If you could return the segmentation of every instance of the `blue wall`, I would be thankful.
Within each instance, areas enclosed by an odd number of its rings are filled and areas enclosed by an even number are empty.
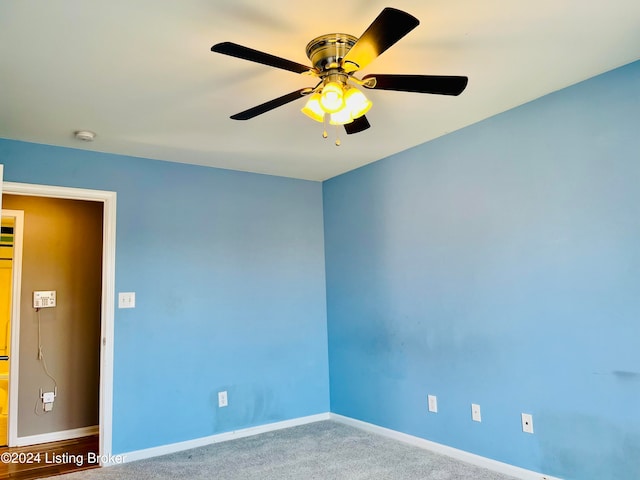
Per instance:
[[[311,182],[75,150],[0,139],[0,162],[5,165],[4,178],[9,181],[117,191],[116,291],[136,291],[136,309],[115,311],[113,449],[115,454],[211,435],[211,434],[329,411],[323,231],[321,184]],[[217,391],[228,390],[229,408],[217,409]]]
[[[324,183],[324,206],[331,400],[332,411],[536,471],[569,479],[640,479],[640,62],[636,62]],[[533,413],[535,435],[521,433],[520,413]],[[427,394],[438,395],[439,414],[427,414]],[[483,423],[471,422],[470,403],[481,404]]]

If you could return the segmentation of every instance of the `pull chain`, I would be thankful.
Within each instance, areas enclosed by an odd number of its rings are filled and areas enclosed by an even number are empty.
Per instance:
[[[336,147],[341,145],[340,135],[339,137],[340,128],[337,124],[336,126],[336,138],[335,143]],[[326,118],[324,118],[323,121],[323,125],[324,129],[322,135],[324,139],[328,138],[328,135],[326,123]]]

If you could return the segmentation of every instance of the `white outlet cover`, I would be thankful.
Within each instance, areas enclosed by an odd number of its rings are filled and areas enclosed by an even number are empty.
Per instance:
[[[472,420],[477,422],[481,422],[481,413],[480,406],[477,404],[472,404]]]
[[[218,392],[218,406],[221,407],[226,407],[228,406],[228,402],[227,391],[222,391]]]
[[[434,395],[428,395],[428,408],[429,412],[436,413],[437,413],[438,409],[437,404],[437,397]]]
[[[534,432],[532,415],[530,414],[522,413],[521,417],[522,419],[522,429],[524,433],[528,433],[533,434]]]

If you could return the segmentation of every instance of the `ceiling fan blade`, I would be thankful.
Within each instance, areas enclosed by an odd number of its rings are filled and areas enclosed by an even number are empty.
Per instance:
[[[448,76],[418,75],[372,74],[363,77],[363,82],[372,77],[376,79],[376,83],[373,89],[402,91],[456,96],[463,92],[467,85],[468,81],[468,77],[464,76]]]
[[[348,73],[354,72],[363,68],[412,30],[419,24],[419,20],[411,15],[398,9],[386,7],[371,24],[345,56],[343,60],[343,68]]]
[[[307,88],[303,88],[272,100],[234,115],[229,118],[236,120],[248,120],[262,114],[296,100],[309,93],[313,89]]]
[[[358,133],[367,129],[370,128],[370,124],[364,115],[358,118],[357,118],[352,122],[344,125],[347,134],[353,134]]]
[[[211,51],[274,67],[290,71],[301,74],[312,70],[312,68],[286,59],[256,50],[237,44],[230,42],[222,42],[211,47]]]

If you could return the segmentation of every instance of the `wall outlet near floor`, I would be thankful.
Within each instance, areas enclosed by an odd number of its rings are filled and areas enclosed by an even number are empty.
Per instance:
[[[227,391],[222,391],[218,392],[218,406],[221,407],[226,407],[228,406],[228,402]]]
[[[521,417],[522,419],[522,429],[524,433],[528,433],[532,434],[534,433],[532,415],[530,414],[522,413]]]
[[[481,413],[480,406],[477,404],[472,404],[471,408],[472,412],[472,420],[477,422],[481,422]]]
[[[437,397],[434,395],[428,395],[428,411],[433,413],[437,413],[438,409],[437,404]]]

